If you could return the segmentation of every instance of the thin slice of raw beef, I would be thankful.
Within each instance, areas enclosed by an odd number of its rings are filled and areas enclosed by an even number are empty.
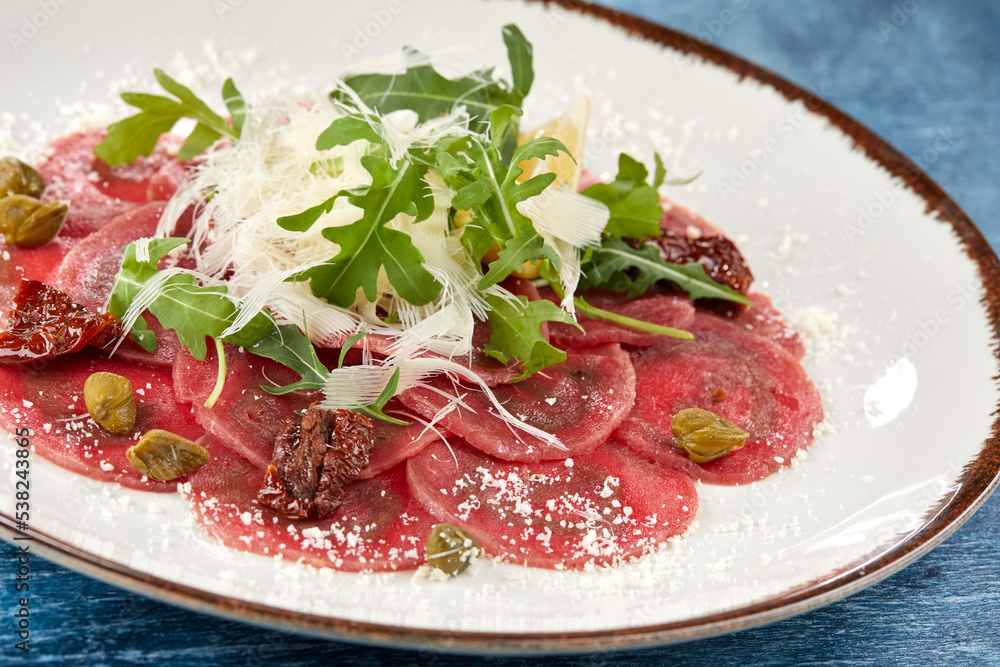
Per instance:
[[[798,450],[810,445],[814,428],[824,415],[818,392],[794,357],[774,342],[750,332],[720,316],[698,312],[691,327],[696,341],[668,341],[632,352],[636,376],[636,400],[633,408],[612,437],[657,462],[684,469],[695,478],[708,483],[734,485],[760,480],[789,463]],[[684,452],[674,446],[669,423],[677,412],[690,406],[708,410],[732,422],[751,435],[743,448],[705,464],[694,463]]]
[[[121,267],[125,247],[138,239],[153,236],[165,206],[164,202],[153,202],[133,209],[117,217],[111,222],[81,241],[66,255],[53,279],[54,286],[70,295],[76,301],[98,312],[103,310],[113,288],[115,277]],[[164,329],[152,314],[147,313],[142,316],[156,336],[157,344],[155,354],[148,353],[129,338],[124,341],[114,353],[117,358],[156,367],[167,368],[172,367],[180,346],[176,333]],[[182,219],[183,232],[190,223],[190,214],[185,214]]]
[[[671,538],[684,533],[695,517],[698,503],[693,481],[683,472],[656,465],[622,447],[606,444],[591,452],[566,461],[524,464],[500,461],[466,445],[456,438],[449,447],[442,443],[432,445],[407,462],[407,477],[413,494],[440,520],[453,523],[477,538],[487,554],[515,564],[556,569],[581,569],[594,566],[616,565],[651,552]]]
[[[299,380],[299,376],[289,369],[273,361],[248,353],[242,348],[227,344],[225,348],[226,372],[224,388],[215,404],[209,409],[203,405],[214,389],[218,373],[218,357],[213,346],[209,349],[206,360],[199,362],[185,349],[181,349],[174,364],[173,375],[177,396],[182,401],[191,402],[195,418],[208,431],[260,468],[265,468],[271,462],[275,439],[282,428],[286,419],[294,418],[296,410],[303,410],[321,397],[316,391],[298,391],[279,396],[266,392],[261,386],[281,386],[291,384]]]
[[[623,316],[649,323],[683,330],[694,317],[694,307],[688,296],[671,292],[653,292],[633,300],[626,300],[622,294],[601,290],[580,293],[591,306]],[[588,347],[608,343],[618,343],[635,346],[647,346],[657,343],[663,338],[662,334],[640,331],[607,321],[588,318],[578,314],[577,318],[584,331],[564,323],[550,323],[551,343],[561,349]],[[558,299],[550,289],[544,289],[541,296],[557,303]]]
[[[125,247],[138,239],[153,236],[165,206],[164,202],[154,202],[137,207],[116,218],[104,227],[78,243],[62,262],[55,277],[53,286],[68,294],[73,300],[98,312],[103,310],[113,288],[115,277],[121,267]]]
[[[348,486],[343,502],[331,517],[316,520],[291,521],[255,503],[257,494],[266,472],[209,435],[199,442],[213,456],[209,464],[190,474],[191,498],[196,518],[210,534],[231,548],[283,559],[291,563],[301,560],[308,564],[353,572],[416,569],[424,560],[424,544],[435,520],[413,497],[407,484],[405,466],[398,466],[371,479],[355,481]]]
[[[590,451],[605,440],[630,410],[635,398],[634,373],[628,355],[616,344],[570,351],[565,361],[533,375],[519,383],[494,387],[493,393],[506,410],[526,423],[558,437],[566,449],[561,449],[534,436],[515,431],[497,415],[490,401],[482,391],[454,385],[447,377],[439,376],[430,381],[430,386],[407,390],[400,397],[407,406],[429,420],[452,402],[448,397],[463,396],[439,422],[447,430],[463,438],[476,448],[505,460],[529,462],[570,457]]]
[[[383,410],[386,414],[410,422],[408,426],[393,425],[380,421],[375,421],[374,444],[367,467],[359,474],[358,479],[366,479],[379,474],[395,466],[418,453],[431,443],[441,439],[442,435],[451,435],[440,431],[440,427],[429,427],[414,418],[398,398],[392,398]]]
[[[93,149],[106,135],[106,129],[79,132],[56,139],[50,146],[37,168],[47,185],[43,198],[48,201],[61,201],[69,204],[70,210],[61,232],[61,236],[72,237],[86,236],[137,205],[148,201],[150,183],[164,165],[174,161],[179,139],[165,134],[149,158],[141,157],[131,164],[111,168],[93,154]]]
[[[31,441],[36,453],[66,469],[97,480],[117,482],[126,487],[154,491],[174,491],[185,478],[170,483],[146,479],[132,468],[124,453],[146,432],[153,429],[163,429],[192,440],[200,438],[204,431],[191,416],[189,408],[176,400],[170,372],[158,369],[147,368],[84,354],[79,354],[42,363],[0,368],[0,422],[9,431],[26,426],[32,430]],[[101,371],[119,374],[129,379],[135,392],[136,420],[133,431],[124,435],[114,435],[99,427],[88,415],[83,392],[84,384],[90,374]]]
[[[167,161],[150,180],[147,191],[147,201],[164,201],[169,200],[186,180],[188,175],[187,169],[183,164],[173,161]]]
[[[755,292],[751,292],[747,294],[753,303],[752,307],[741,311],[730,320],[734,323],[765,338],[771,339],[786,350],[798,360],[802,359],[805,353],[804,345],[797,331],[789,325],[781,313],[774,308],[770,298],[763,294]]]

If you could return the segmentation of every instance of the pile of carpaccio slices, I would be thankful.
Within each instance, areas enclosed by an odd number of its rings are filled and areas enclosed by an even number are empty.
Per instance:
[[[488,325],[480,324],[474,341],[480,347],[463,361],[485,378],[509,413],[560,438],[565,450],[511,431],[476,388],[463,389],[462,403],[430,429],[424,425],[440,411],[456,388],[446,376],[392,399],[385,412],[410,419],[409,427],[376,423],[376,443],[368,467],[349,485],[344,502],[331,518],[293,522],[255,503],[281,425],[320,397],[311,391],[272,396],[260,386],[289,384],[298,378],[285,367],[229,347],[224,391],[211,409],[203,407],[216,382],[218,366],[214,351],[201,363],[178,344],[176,336],[145,315],[160,344],[153,355],[126,341],[111,358],[94,350],[34,364],[0,366],[0,416],[6,429],[31,427],[35,452],[67,469],[91,478],[151,492],[186,490],[198,522],[229,548],[348,571],[408,570],[424,564],[424,544],[434,524],[449,521],[477,537],[487,557],[532,567],[575,570],[619,565],[657,550],[692,526],[698,504],[695,482],[726,485],[750,483],[774,473],[810,444],[823,412],[819,394],[799,364],[804,347],[764,295],[750,293],[753,308],[728,314],[665,288],[630,301],[609,292],[584,295],[595,306],[641,320],[693,332],[692,342],[581,318],[584,333],[565,324],[547,324],[551,343],[569,352],[567,361],[512,385],[520,369],[502,366],[480,351],[489,336]],[[43,199],[67,202],[71,210],[57,239],[35,250],[4,245],[0,272],[0,317],[5,318],[21,278],[45,281],[96,312],[104,308],[127,243],[153,235],[167,201],[185,178],[185,167],[175,161],[177,139],[164,138],[150,157],[110,169],[92,155],[104,132],[97,129],[58,138],[36,166],[48,185]],[[132,469],[124,453],[146,430],[164,429],[199,443],[212,455],[209,464],[170,483],[147,479]],[[745,447],[703,465],[673,445],[670,422],[679,409],[706,408],[749,432]],[[83,381],[96,370],[127,376],[136,390],[137,418],[133,433],[112,436],[90,420],[83,399]],[[720,233],[690,211],[666,204],[662,228],[691,235]],[[507,287],[530,298],[556,298],[525,280]],[[382,340],[361,341],[377,354]]]

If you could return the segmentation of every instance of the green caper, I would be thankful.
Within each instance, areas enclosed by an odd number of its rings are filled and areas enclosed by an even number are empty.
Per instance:
[[[704,463],[724,456],[743,447],[749,434],[734,424],[709,411],[698,408],[688,408],[680,411],[673,417],[670,427],[675,439],[675,446],[685,451],[693,462]]]
[[[466,570],[481,552],[481,548],[477,540],[467,532],[449,523],[440,523],[433,527],[426,544],[426,560],[428,564],[452,576],[456,576]]]
[[[155,429],[144,434],[137,443],[126,451],[126,455],[135,471],[147,477],[163,481],[169,481],[205,465],[210,459],[208,452],[198,444],[168,431]]]
[[[25,195],[36,198],[41,196],[45,187],[45,182],[39,173],[32,167],[13,157],[6,157],[0,160],[0,197],[15,195]]]
[[[125,434],[133,429],[136,418],[136,406],[131,382],[123,376],[107,372],[98,372],[90,375],[84,385],[84,400],[89,413],[94,421],[112,434]]]
[[[0,199],[0,233],[5,244],[20,247],[39,247],[47,244],[57,235],[66,217],[68,210],[67,205],[56,202],[45,203],[26,195],[12,195]]]

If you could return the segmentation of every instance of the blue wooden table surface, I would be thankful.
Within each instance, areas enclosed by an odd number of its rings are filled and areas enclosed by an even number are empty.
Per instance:
[[[823,96],[915,160],[964,208],[997,250],[1000,243],[1000,3],[986,0],[947,3],[922,0],[889,0],[844,2],[720,0],[661,2],[654,0],[603,0],[606,4],[699,36],[754,61]],[[692,643],[638,651],[545,659],[549,665],[773,665],[1000,664],[1000,494],[991,498],[966,525],[925,558],[875,586],[825,608],[765,627]],[[0,546],[0,664],[31,663],[65,665],[137,664],[304,665],[323,663],[346,665],[515,665],[534,661],[514,658],[471,658],[356,646],[289,635],[208,617],[137,596],[37,559],[33,564],[31,654],[25,657],[15,650],[10,618],[15,574],[13,548]],[[954,138],[944,151],[931,150],[940,131]]]

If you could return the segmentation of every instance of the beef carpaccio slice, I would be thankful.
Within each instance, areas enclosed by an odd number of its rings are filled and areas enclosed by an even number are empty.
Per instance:
[[[108,300],[124,256],[124,250],[127,245],[141,238],[153,236],[166,205],[161,201],[139,206],[117,217],[110,223],[83,239],[66,255],[53,279],[54,286],[70,295],[75,301],[97,312],[101,312]],[[146,312],[143,317],[157,339],[156,353],[149,354],[129,338],[122,342],[114,354],[120,359],[162,368],[172,367],[180,346],[176,333],[163,329],[154,316]],[[189,223],[190,215],[183,218]]]
[[[568,460],[525,464],[500,461],[453,439],[450,447],[438,442],[407,462],[407,477],[413,494],[440,520],[452,523],[475,535],[487,554],[512,563],[554,569],[581,569],[593,566],[617,565],[649,553],[666,541],[687,531],[697,512],[697,495],[693,481],[682,471],[659,466],[618,445],[604,444],[591,452]]]
[[[768,296],[755,292],[750,292],[746,295],[753,303],[752,307],[742,310],[731,318],[732,322],[760,336],[771,339],[791,354],[795,359],[800,360],[804,357],[805,351],[804,345],[798,332],[790,326],[778,310],[773,307],[771,300]]]
[[[392,398],[385,407],[384,413],[411,423],[407,426],[394,425],[375,420],[374,443],[370,456],[368,466],[359,473],[358,479],[366,479],[384,472],[420,452],[423,448],[449,434],[441,432],[439,427],[429,427],[413,417],[398,398]]]
[[[305,521],[290,521],[254,502],[266,472],[209,435],[199,441],[213,457],[209,464],[190,474],[190,492],[196,518],[209,533],[231,548],[283,559],[294,563],[300,559],[309,564],[352,572],[414,569],[424,561],[424,544],[435,520],[412,495],[407,484],[405,466],[401,465],[370,479],[353,481],[347,488],[343,502],[331,517]]]
[[[581,293],[582,297],[592,306],[623,316],[653,324],[684,330],[694,317],[695,309],[687,295],[654,292],[633,300],[624,300],[621,294],[609,291],[601,290]],[[636,346],[649,346],[662,340],[662,334],[640,331],[607,321],[588,318],[578,313],[577,319],[584,332],[571,325],[560,323],[550,323],[551,343],[561,349],[587,347],[609,343],[618,343]],[[542,291],[543,297],[558,303],[554,293],[547,289]]]
[[[713,484],[742,484],[762,479],[789,463],[798,450],[810,445],[814,428],[824,417],[818,392],[796,359],[779,345],[721,317],[699,312],[690,328],[697,340],[691,341],[666,340],[654,346],[636,350],[631,354],[636,374],[636,398],[634,407],[611,437],[657,462],[685,470],[696,479]],[[750,434],[744,447],[723,457],[704,464],[693,463],[682,450],[674,447],[670,423],[677,411],[691,407],[706,409],[732,422]]]
[[[273,361],[253,355],[241,348],[225,344],[226,372],[224,389],[211,409],[203,406],[215,387],[218,373],[218,357],[214,348],[210,348],[204,361],[198,361],[184,348],[178,353],[173,369],[174,385],[179,400],[192,403],[191,408],[197,421],[209,432],[260,468],[266,468],[271,461],[275,440],[286,419],[295,418],[295,411],[304,409],[321,397],[317,392],[303,391],[277,396],[264,391],[261,386],[280,386],[295,383],[300,377],[289,369]]]
[[[125,246],[140,238],[153,236],[165,206],[161,201],[137,207],[118,217],[100,230],[90,235],[79,243],[66,255],[55,277],[53,286],[68,294],[73,300],[97,312],[102,310],[112,290],[115,277],[121,267]]]
[[[570,352],[566,360],[518,383],[493,387],[493,393],[506,410],[528,424],[558,437],[566,449],[561,449],[534,436],[513,431],[509,425],[500,419],[488,397],[480,390],[455,387],[447,377],[440,376],[430,381],[430,387],[411,388],[400,396],[406,405],[429,420],[450,403],[448,396],[455,396],[457,390],[465,397],[438,422],[447,430],[463,438],[476,448],[504,460],[527,462],[565,458],[590,451],[602,443],[628,413],[635,398],[635,376],[628,355],[617,345],[605,345]]]
[[[268,393],[261,387],[291,384],[299,379],[295,373],[276,362],[246,352],[234,346],[225,345],[227,373],[223,390],[219,398],[210,409],[203,406],[215,387],[218,370],[217,356],[214,349],[210,349],[205,361],[199,362],[186,350],[181,349],[174,367],[174,383],[179,400],[192,403],[191,408],[196,419],[204,428],[250,461],[254,466],[264,469],[271,462],[275,440],[286,420],[300,418],[295,414],[321,398],[319,393],[312,391],[298,391],[279,396]],[[408,426],[398,426],[376,421],[374,437],[375,441],[368,466],[360,474],[360,479],[372,477],[400,463],[440,437],[440,432],[415,421]],[[406,420],[407,414],[399,399],[392,399],[385,408],[386,413]]]
[[[140,157],[132,164],[110,167],[94,155],[93,149],[106,135],[106,129],[79,132],[56,139],[49,147],[45,156],[36,166],[48,186],[42,198],[66,202],[71,207],[60,235],[67,237],[84,237],[97,230],[118,216],[149,200],[151,182],[167,164],[177,161],[172,156],[180,144],[180,139],[171,135],[163,135],[150,157]]]
[[[41,363],[15,366],[0,366],[0,418],[5,428],[12,432],[18,428],[28,427],[32,430],[31,441],[37,454],[67,469],[93,479],[118,483],[126,487],[152,491],[174,491],[184,478],[169,482],[145,479],[133,469],[124,454],[149,429],[163,429],[192,440],[200,438],[204,431],[193,419],[187,406],[180,404],[175,398],[172,379],[168,371],[144,367],[84,354],[78,354]],[[136,422],[132,433],[114,436],[90,420],[84,400],[83,387],[90,374],[99,371],[115,373],[130,379],[135,393]]]

